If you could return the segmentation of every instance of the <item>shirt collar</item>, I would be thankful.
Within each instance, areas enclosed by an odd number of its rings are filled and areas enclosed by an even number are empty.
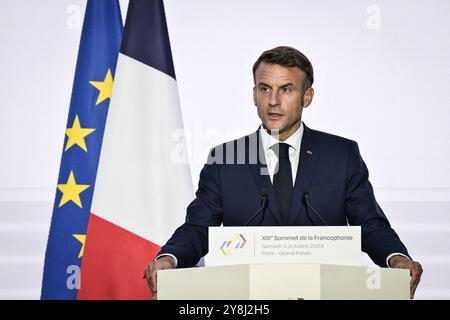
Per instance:
[[[300,150],[301,142],[304,130],[304,126],[302,122],[300,127],[287,139],[282,142],[288,144],[297,151]],[[272,136],[261,126],[260,130],[260,135],[265,152],[266,151],[267,151],[274,145],[281,142],[279,140]]]

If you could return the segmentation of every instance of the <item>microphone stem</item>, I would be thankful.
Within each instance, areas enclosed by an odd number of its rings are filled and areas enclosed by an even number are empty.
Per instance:
[[[259,214],[262,210],[264,210],[267,198],[266,196],[263,196],[262,200],[262,204],[260,209],[244,224],[244,226],[248,226]]]
[[[312,211],[316,216],[317,217],[319,218],[324,225],[328,226],[328,225],[324,220],[315,210],[312,206],[309,201],[309,196],[310,195],[306,194],[303,196],[305,197],[305,201],[307,205]]]

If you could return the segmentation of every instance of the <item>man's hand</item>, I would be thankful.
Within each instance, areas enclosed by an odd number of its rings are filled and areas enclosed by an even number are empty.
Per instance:
[[[156,300],[157,296],[157,271],[167,269],[175,269],[175,261],[173,257],[169,256],[164,256],[153,261],[147,266],[144,273],[144,277],[146,278],[147,282],[154,299]]]
[[[417,287],[420,281],[421,276],[423,271],[422,267],[420,263],[399,255],[395,255],[389,259],[389,266],[392,268],[409,269],[411,277],[410,286],[410,299],[413,299]]]

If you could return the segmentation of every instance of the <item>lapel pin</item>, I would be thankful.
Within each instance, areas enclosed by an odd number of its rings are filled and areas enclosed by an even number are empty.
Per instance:
[[[312,154],[313,154],[311,149],[309,149],[306,151],[307,155],[312,156]]]

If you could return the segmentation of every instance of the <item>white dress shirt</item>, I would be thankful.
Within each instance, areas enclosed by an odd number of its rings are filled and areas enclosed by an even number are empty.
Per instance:
[[[271,135],[261,126],[261,128],[259,131],[261,139],[262,144],[264,149],[264,154],[266,159],[268,172],[272,183],[275,170],[278,162],[278,158],[275,152],[272,148],[274,145],[281,142],[275,137]],[[289,152],[289,159],[291,164],[292,174],[292,181],[294,186],[299,162],[300,150],[304,129],[303,122],[301,125],[289,138],[282,142],[290,145]]]

